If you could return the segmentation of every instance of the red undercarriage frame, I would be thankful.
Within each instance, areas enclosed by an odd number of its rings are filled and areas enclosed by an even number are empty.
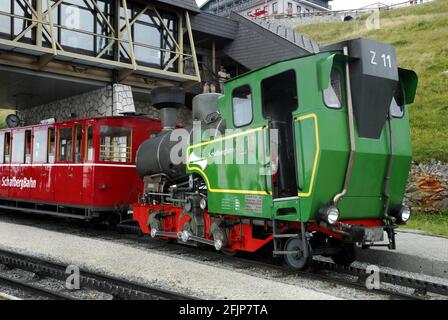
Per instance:
[[[182,207],[167,205],[157,205],[135,204],[133,208],[133,220],[138,222],[141,230],[145,234],[150,234],[151,230],[148,224],[149,217],[151,213],[160,212],[170,213],[162,221],[162,226],[163,230],[157,230],[176,234],[183,231],[183,225],[191,219],[187,216],[183,216],[179,223],[179,218],[183,211]],[[237,216],[225,215],[226,220],[235,220],[235,224],[229,230],[228,244],[225,249],[229,252],[243,251],[250,252],[254,252],[273,240],[273,235],[271,234],[262,239],[253,237],[253,225],[250,223],[240,223],[241,217]],[[318,222],[312,221],[307,224],[307,232],[319,232],[339,239],[343,236],[336,231],[341,230],[341,225],[334,225],[333,230],[319,226]],[[372,219],[368,220],[345,220],[341,223],[345,225],[356,225],[366,227],[364,228],[383,226],[383,221],[379,219]],[[209,240],[213,240],[210,230],[213,220],[207,211],[204,212],[205,228],[205,239]],[[280,232],[286,232],[289,230],[300,230],[300,222],[285,222],[281,228]],[[266,232],[268,229],[268,219],[265,223]],[[178,238],[174,236],[167,236],[164,238]]]

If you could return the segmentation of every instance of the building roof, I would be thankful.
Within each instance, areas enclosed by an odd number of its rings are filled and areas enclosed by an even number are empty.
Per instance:
[[[174,6],[188,10],[196,12],[198,12],[200,11],[195,0],[157,0],[158,2]]]
[[[230,19],[212,14],[206,12],[202,12],[192,17],[191,22],[193,31],[211,35],[230,40],[234,40],[238,29],[238,22]]]
[[[239,24],[235,39],[224,48],[224,53],[250,70],[256,69],[280,60],[284,60],[296,57],[304,56],[320,52],[319,45],[312,40],[290,29],[272,24],[262,23],[256,22],[240,14],[233,12],[230,17],[233,20],[238,21]]]

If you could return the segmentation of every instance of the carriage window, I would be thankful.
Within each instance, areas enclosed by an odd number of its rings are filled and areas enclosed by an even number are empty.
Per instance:
[[[4,163],[10,163],[10,157],[11,145],[11,141],[10,136],[11,138],[11,134],[10,132],[6,132],[4,136]]]
[[[341,80],[341,76],[340,72],[337,68],[333,68],[331,72],[331,75],[330,84],[328,88],[324,90],[323,94],[324,96],[324,101],[327,107],[333,109],[340,109],[342,106],[342,101]]]
[[[404,115],[404,98],[403,91],[400,83],[398,85],[391,103],[390,109],[390,113],[393,117],[398,118],[402,118]]]
[[[131,128],[101,126],[100,131],[100,161],[121,162],[131,162]]]
[[[90,124],[87,129],[87,133],[86,152],[86,157],[87,161],[93,161],[94,156],[93,141],[93,128]]]
[[[23,131],[18,131],[13,133],[12,157],[12,162],[15,163],[23,163],[24,161],[24,156],[25,136],[25,132]]]
[[[49,128],[48,131],[48,143],[47,148],[48,146],[47,152],[48,156],[47,161],[49,163],[54,163],[55,159],[55,128]]]
[[[72,128],[65,128],[63,129],[59,129],[58,146],[58,160],[61,161],[72,161],[72,142],[73,144]]]
[[[33,162],[36,163],[45,163],[46,161],[47,139],[47,131],[45,130],[37,130],[34,132],[33,153]]]
[[[82,161],[82,129],[81,125],[76,125],[75,128],[75,163],[81,163]]]
[[[251,88],[249,85],[245,85],[238,88],[234,89],[232,94],[233,112],[233,119],[235,127],[241,127],[247,125],[251,123],[253,118],[252,107],[252,97]]]
[[[31,162],[31,150],[32,138],[32,134],[31,130],[26,130],[25,133],[25,156],[24,161],[26,164],[30,164]]]

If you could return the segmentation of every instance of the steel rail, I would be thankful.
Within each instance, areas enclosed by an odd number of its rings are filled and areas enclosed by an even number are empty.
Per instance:
[[[427,293],[429,292],[437,294],[448,297],[448,286],[424,280],[416,279],[410,277],[402,276],[391,273],[380,271],[379,275],[381,283],[387,283],[392,285],[404,287],[416,290],[416,292],[423,293]],[[353,266],[346,267],[342,266],[338,266],[332,262],[320,261],[314,260],[314,264],[319,268],[323,270],[332,271],[344,274],[346,274],[363,278],[368,276],[370,274],[367,273],[365,268]]]
[[[148,237],[149,242],[161,244],[155,250],[161,250],[168,248],[175,250],[185,250],[191,252],[199,252],[204,255],[218,259],[224,259],[228,262],[241,263],[245,268],[258,267],[268,268],[285,273],[285,276],[296,274],[304,277],[313,278],[328,282],[336,282],[343,285],[359,289],[366,292],[374,292],[391,296],[392,298],[426,300],[425,293],[432,293],[448,297],[448,286],[432,282],[399,275],[383,271],[379,271],[380,283],[394,286],[396,290],[390,290],[383,287],[379,289],[368,289],[365,285],[365,279],[371,274],[368,274],[366,268],[353,266],[347,267],[339,266],[332,262],[325,261],[314,259],[311,268],[307,271],[301,271],[291,270],[284,266],[279,266],[273,262],[261,261],[256,258],[249,258],[233,257],[222,254],[218,252],[206,250],[198,250],[198,248],[166,242],[162,240],[156,240]],[[124,231],[141,236],[142,235],[138,226],[120,225],[111,230]],[[338,278],[322,273],[322,271],[328,271],[333,272],[339,275],[347,275],[357,277],[357,282]],[[402,293],[399,287],[415,290],[415,294]],[[120,238],[124,235],[120,233]]]
[[[80,270],[80,282],[81,288],[87,288],[112,295],[114,299],[123,300],[191,300],[196,298],[159,288],[147,286],[126,280],[89,271],[84,270]],[[39,258],[6,250],[0,250],[0,263],[11,267],[33,272],[39,275],[42,275],[65,281],[67,277],[66,270],[67,266],[60,263],[53,262]]]
[[[150,239],[150,241],[156,241],[163,244],[158,250],[168,247],[175,249],[179,249],[199,251],[203,254],[225,260],[230,263],[234,262],[243,264],[244,268],[257,267],[269,268],[275,270],[285,273],[285,276],[296,274],[304,277],[313,278],[328,282],[336,282],[343,285],[359,289],[368,292],[374,292],[391,296],[392,298],[426,300],[425,293],[432,293],[448,297],[448,286],[432,282],[394,274],[383,271],[379,274],[380,283],[394,286],[396,290],[390,290],[383,287],[379,289],[368,289],[365,285],[365,280],[371,274],[368,274],[366,268],[353,266],[347,267],[339,266],[332,262],[325,261],[314,259],[311,268],[307,271],[301,271],[291,270],[284,266],[280,266],[272,262],[268,262],[250,258],[232,257],[221,254],[217,252],[205,250],[198,250],[194,247],[180,246],[174,243],[169,243],[158,240]],[[347,275],[356,277],[358,281],[353,281],[346,279],[341,279],[334,276],[322,273],[322,271],[328,271],[333,272],[339,275]],[[403,293],[400,287],[415,290],[415,294]],[[138,228],[126,227],[126,230],[133,232],[134,231],[138,233]]]
[[[51,299],[52,300],[77,300],[77,299],[61,292],[50,290],[40,286],[21,280],[10,278],[6,276],[0,275],[0,284],[29,293],[39,296]]]
[[[311,268],[307,271],[301,271],[293,270],[270,261],[260,260],[256,258],[237,257],[224,255],[218,252],[207,250],[199,250],[195,247],[166,242],[162,240],[156,240],[148,237],[148,242],[161,244],[153,249],[160,251],[167,248],[173,251],[182,250],[207,256],[208,261],[219,260],[224,260],[228,263],[232,263],[236,264],[236,268],[244,269],[248,269],[256,267],[267,268],[283,273],[285,276],[296,275],[306,278],[311,278],[331,283],[336,283],[363,291],[386,295],[394,299],[403,299],[426,300],[425,294],[429,292],[448,297],[448,287],[436,283],[414,279],[410,277],[398,276],[394,274],[380,271],[380,283],[392,285],[396,290],[380,287],[380,289],[368,289],[365,284],[365,280],[369,275],[364,267],[342,267],[338,266],[332,262],[323,261],[314,259]],[[117,226],[116,229],[124,229],[129,232],[142,235],[138,227],[128,226]],[[322,271],[328,271],[336,273],[338,275],[347,275],[356,277],[356,280],[343,279],[330,275],[322,273]],[[414,294],[406,293],[395,286],[403,287],[409,289],[416,289]]]

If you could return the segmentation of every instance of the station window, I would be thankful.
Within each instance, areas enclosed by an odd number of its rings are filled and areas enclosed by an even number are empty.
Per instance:
[[[90,124],[87,129],[86,151],[86,157],[87,161],[93,161],[94,159],[93,139],[93,128]]]
[[[164,69],[172,70],[176,69],[170,61],[175,57],[176,46],[172,39],[177,39],[178,35],[178,24],[176,15],[159,10],[157,15],[153,10],[145,10],[141,4],[129,2],[128,5],[129,16],[134,18],[131,26],[134,44],[134,54],[137,61],[144,65],[153,66]],[[121,52],[122,59],[128,59],[130,55],[125,52],[129,52],[129,44],[124,43]],[[125,17],[123,8],[120,12],[120,28],[125,27]],[[162,17],[164,26],[160,22],[158,15]],[[127,37],[125,30],[123,37]],[[168,32],[164,27],[168,29]]]
[[[252,101],[252,96],[251,87],[248,85],[244,85],[233,90],[232,96],[233,112],[233,119],[235,127],[241,127],[247,125],[251,123],[253,118]]]
[[[76,125],[75,128],[75,142],[74,149],[75,159],[75,163],[81,163],[82,161],[82,126],[80,125]]]
[[[48,131],[40,129],[42,130],[35,130],[34,132],[33,149],[33,162],[36,163],[45,163],[46,161],[47,153],[46,155],[47,145],[47,132]]]
[[[55,161],[55,147],[56,145],[55,140],[56,142],[55,135],[55,129],[53,128],[49,128],[48,131],[48,136],[47,153],[48,159],[47,157],[47,162],[50,163],[54,163]]]
[[[29,164],[31,163],[31,154],[32,136],[32,131],[30,130],[26,130],[25,133],[25,152],[24,163]]]
[[[131,138],[132,132],[131,128],[119,127],[101,126],[100,131],[100,161],[117,162],[131,162]]]
[[[398,118],[402,118],[404,115],[404,97],[402,88],[400,84],[398,84],[398,85],[391,103],[390,109],[390,113],[393,117]]]
[[[11,147],[11,133],[9,132],[5,132],[4,139],[4,163],[10,163],[11,157],[10,159]]]
[[[24,163],[24,157],[25,137],[25,132],[23,131],[14,131],[13,134],[12,156],[12,162],[15,163]]]
[[[325,105],[329,108],[334,109],[341,109],[342,105],[342,101],[341,80],[341,73],[337,68],[333,68],[331,72],[331,76],[329,88],[325,89],[323,93]]]
[[[10,17],[5,15],[0,12],[0,33],[10,34],[11,32],[11,19]],[[9,1],[0,1],[0,11],[8,13],[11,13],[11,2]]]
[[[72,161],[72,153],[73,137],[72,133],[73,129],[71,128],[62,128],[64,129],[59,129],[58,140],[58,160],[61,161]]]

